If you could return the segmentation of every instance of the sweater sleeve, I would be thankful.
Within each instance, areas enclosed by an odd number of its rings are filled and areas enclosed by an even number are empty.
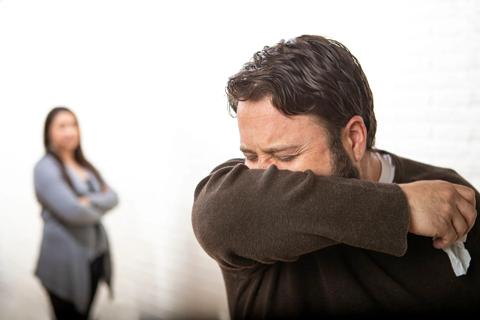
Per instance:
[[[356,179],[317,176],[310,171],[298,172],[279,170],[273,165],[266,170],[248,169],[241,159],[227,161],[199,183],[195,191],[192,213],[192,223],[195,235],[206,252],[224,266],[232,268],[248,267],[258,263],[270,264],[279,261],[295,261],[299,256],[340,243],[397,256],[401,256],[406,252],[409,217],[408,205],[404,194],[397,185],[373,183]]]
[[[82,226],[96,224],[101,218],[101,213],[93,207],[84,205],[79,202],[78,198],[61,176],[61,172],[56,164],[48,158],[44,158],[35,166],[34,173],[34,187],[37,198],[41,205],[51,211],[53,215],[63,223],[72,226]]]
[[[107,186],[107,190],[103,192],[99,192],[91,193],[88,196],[93,206],[98,209],[103,213],[105,213],[111,210],[118,205],[118,201],[119,202],[117,193],[109,186]]]

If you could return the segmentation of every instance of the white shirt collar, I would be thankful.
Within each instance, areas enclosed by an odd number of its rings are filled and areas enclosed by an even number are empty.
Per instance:
[[[386,154],[381,154],[377,152],[374,152],[377,156],[381,163],[381,174],[379,179],[378,182],[383,183],[393,183],[395,174],[395,167],[392,162],[390,155]]]

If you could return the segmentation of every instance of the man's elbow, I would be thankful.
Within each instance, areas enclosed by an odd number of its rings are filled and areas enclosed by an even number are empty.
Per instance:
[[[208,255],[217,260],[221,259],[225,252],[229,246],[229,241],[236,236],[228,231],[230,222],[225,219],[228,215],[228,214],[224,212],[224,208],[219,204],[221,200],[214,197],[210,197],[200,193],[194,202],[192,209],[192,224],[193,230],[198,242]]]

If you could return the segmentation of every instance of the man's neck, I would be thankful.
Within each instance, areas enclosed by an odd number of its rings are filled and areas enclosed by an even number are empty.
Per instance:
[[[375,151],[367,151],[363,158],[360,162],[360,169],[359,167],[360,174],[360,178],[364,180],[370,180],[368,181],[378,182],[380,178],[382,170],[382,164]]]

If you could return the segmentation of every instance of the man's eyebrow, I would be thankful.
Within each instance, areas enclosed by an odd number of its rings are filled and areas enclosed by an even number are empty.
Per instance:
[[[302,147],[299,145],[280,145],[278,146],[271,147],[263,150],[265,153],[272,154],[280,152],[292,150],[295,151],[299,150]]]
[[[301,149],[301,146],[299,145],[281,145],[272,147],[262,150],[262,151],[269,154],[272,154],[285,151],[294,150],[296,151]],[[243,146],[240,146],[240,150],[244,153],[255,153],[255,152]]]
[[[244,153],[255,153],[255,152],[243,146],[240,146],[240,151]]]

